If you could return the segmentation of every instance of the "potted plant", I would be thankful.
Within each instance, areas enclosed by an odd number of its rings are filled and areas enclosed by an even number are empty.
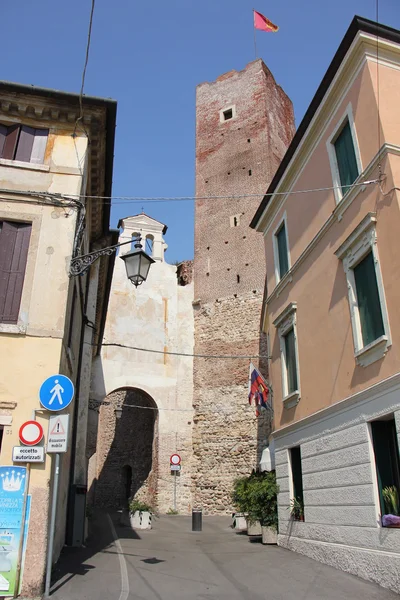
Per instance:
[[[238,510],[233,515],[233,525],[234,529],[241,531],[247,530],[247,521],[246,519],[248,511],[248,490],[249,476],[244,476],[246,477],[237,478],[234,482],[233,490],[231,496],[233,505]]]
[[[132,528],[143,529],[151,529],[152,525],[152,519],[153,511],[150,505],[138,499],[132,498],[129,504],[129,509],[130,523]]]
[[[279,487],[276,481],[276,475],[274,471],[255,474],[252,477],[249,488],[249,496],[250,498],[248,519],[250,523],[259,523],[261,527],[262,539],[263,544],[277,544],[278,521],[277,504],[277,495],[279,492]]]
[[[304,505],[302,500],[298,497],[294,498],[292,498],[290,502],[290,515],[292,519],[293,520],[300,521],[304,521]]]
[[[400,507],[398,489],[394,486],[388,486],[382,489],[382,494],[384,502],[386,513],[382,517],[382,525],[385,527],[393,527],[400,528]]]

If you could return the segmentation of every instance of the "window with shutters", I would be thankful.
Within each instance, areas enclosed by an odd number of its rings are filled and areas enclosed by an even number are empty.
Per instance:
[[[290,303],[274,322],[274,326],[277,327],[280,343],[280,351],[282,378],[282,399],[285,407],[290,408],[299,402],[300,396],[299,362],[298,357],[297,330],[297,324],[296,315],[297,307],[296,303]]]
[[[397,502],[397,510],[394,502],[391,502],[391,498],[395,499],[397,491],[397,498],[400,498],[400,464],[398,439],[395,420],[392,414],[385,419],[377,420],[370,423],[370,427],[374,454],[377,486],[378,490],[380,515],[394,514],[400,517],[400,507]],[[385,524],[385,518],[381,524],[385,526],[390,526],[390,522]]]
[[[287,218],[285,213],[282,220],[274,231],[273,240],[273,244],[275,268],[276,283],[278,283],[290,269],[290,263],[289,248],[287,228]]]
[[[335,129],[327,141],[327,148],[330,161],[335,196],[338,203],[347,192],[348,192],[362,171],[361,159],[357,141],[356,133],[351,104],[349,104],[344,115],[339,121]]]
[[[31,224],[18,222],[0,221],[0,323],[7,324],[17,324],[23,288],[31,231]]]
[[[335,253],[338,258],[342,260],[347,281],[350,316],[352,324],[355,355],[358,364],[366,366],[383,357],[391,343],[389,325],[382,277],[377,247],[376,220],[374,213],[369,213],[361,222]]]
[[[10,126],[0,125],[0,158],[38,164],[43,164],[48,136],[48,129],[37,129],[25,125],[15,124]]]
[[[346,193],[348,187],[352,185],[359,175],[352,136],[350,126],[348,121],[346,121],[334,144],[335,151],[339,174],[342,194]]]

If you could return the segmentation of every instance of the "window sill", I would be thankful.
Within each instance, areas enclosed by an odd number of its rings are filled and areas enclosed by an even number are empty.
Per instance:
[[[299,390],[295,390],[295,391],[289,394],[283,398],[283,404],[285,408],[292,408],[292,407],[297,405],[300,399],[300,392]]]
[[[0,323],[0,335],[1,333],[10,334],[21,334],[25,335],[26,333],[26,326],[24,325],[12,324],[8,324]]]
[[[365,367],[383,358],[387,351],[389,343],[388,342],[388,336],[384,335],[378,338],[366,346],[355,353],[356,361],[358,365]]]
[[[0,158],[0,165],[16,168],[19,168],[31,170],[45,172],[51,171],[49,165],[39,164],[32,163],[23,161],[12,160]]]
[[[277,283],[273,291],[277,298],[286,286],[287,285],[292,282],[292,274],[290,268]]]

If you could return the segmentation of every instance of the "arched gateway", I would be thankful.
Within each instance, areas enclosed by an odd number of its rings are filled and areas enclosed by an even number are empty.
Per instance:
[[[135,388],[121,388],[110,393],[105,399],[100,409],[97,445],[97,479],[94,497],[95,507],[113,509],[126,508],[129,499],[137,493],[154,507],[157,505],[158,438],[158,410],[155,402],[145,391]]]

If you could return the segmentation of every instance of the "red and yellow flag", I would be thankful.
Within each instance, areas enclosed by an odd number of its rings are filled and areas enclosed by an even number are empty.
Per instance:
[[[263,15],[257,11],[253,10],[254,14],[254,27],[257,29],[269,32],[277,32],[279,28],[279,27],[275,25],[268,19]]]

